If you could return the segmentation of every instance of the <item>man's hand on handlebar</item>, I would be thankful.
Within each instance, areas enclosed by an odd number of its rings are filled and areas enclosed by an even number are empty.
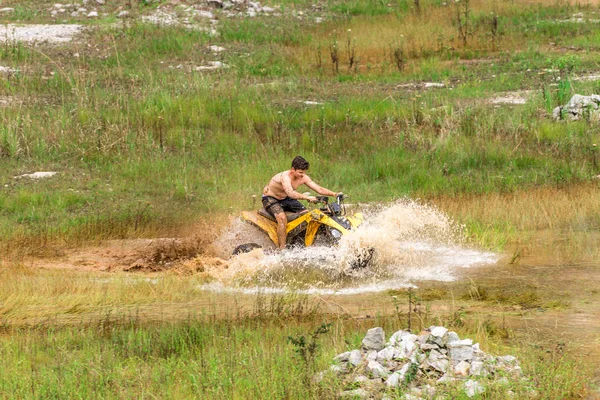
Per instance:
[[[318,203],[318,199],[314,196],[308,196],[307,201],[314,204]]]

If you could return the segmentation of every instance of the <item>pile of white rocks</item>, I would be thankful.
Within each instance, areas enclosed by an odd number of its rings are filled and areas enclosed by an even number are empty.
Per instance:
[[[89,18],[95,18],[99,16],[98,9],[95,7],[105,5],[105,0],[83,0],[81,4],[75,3],[64,4],[60,3],[56,3],[48,10],[52,16],[57,17],[61,15],[65,16],[68,15],[72,17],[76,17],[85,16]]]
[[[208,4],[215,8],[220,8],[227,11],[224,15],[228,17],[239,17],[241,16],[254,17],[260,14],[266,15],[278,13],[278,9],[268,6],[263,6],[259,1],[235,0],[207,0]]]
[[[557,107],[553,111],[553,118],[556,120],[566,120],[573,121],[583,119],[593,120],[597,121],[600,120],[600,95],[593,94],[589,96],[575,94],[566,105]]]
[[[362,348],[337,355],[330,369],[344,378],[345,385],[356,388],[341,393],[341,397],[360,398],[380,397],[389,388],[405,387],[404,398],[412,400],[438,397],[443,394],[439,386],[456,383],[470,398],[486,391],[486,384],[494,380],[504,380],[506,384],[512,379],[522,379],[522,371],[515,356],[492,356],[484,352],[470,339],[461,340],[458,334],[440,326],[433,326],[416,335],[404,330],[396,331],[386,343],[384,331],[381,327],[370,329],[362,341]]]

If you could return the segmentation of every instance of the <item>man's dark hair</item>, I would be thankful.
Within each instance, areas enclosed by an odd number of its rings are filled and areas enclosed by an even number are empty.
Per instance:
[[[292,164],[292,168],[298,170],[308,170],[309,166],[309,162],[305,160],[302,156],[297,156],[293,159]]]

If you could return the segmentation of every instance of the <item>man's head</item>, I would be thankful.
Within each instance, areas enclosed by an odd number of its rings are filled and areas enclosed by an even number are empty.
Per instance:
[[[302,156],[296,156],[293,160],[291,165],[292,169],[299,170],[304,170],[304,171],[308,170],[309,166],[309,162],[305,160]]]

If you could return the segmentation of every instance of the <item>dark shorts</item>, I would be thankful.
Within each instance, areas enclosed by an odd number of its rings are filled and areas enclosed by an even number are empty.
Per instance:
[[[265,210],[270,214],[274,216],[280,213],[285,212],[291,212],[296,213],[301,212],[307,210],[305,206],[297,200],[287,197],[282,200],[269,196],[262,195],[262,203]]]

